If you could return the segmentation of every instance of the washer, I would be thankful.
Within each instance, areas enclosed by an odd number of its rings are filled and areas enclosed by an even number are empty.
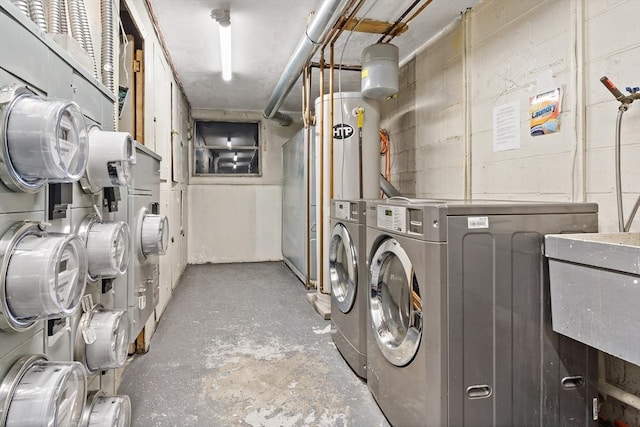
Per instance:
[[[570,418],[574,425],[592,426],[597,409],[597,354],[593,349],[552,332],[548,276],[542,249],[544,233],[592,232],[597,230],[597,205],[512,202],[388,200],[367,202],[367,251],[369,255],[369,318],[367,356],[367,380],[371,392],[390,423],[396,426],[539,426],[562,425]]]
[[[329,272],[331,283],[331,331],[333,340],[337,348],[347,363],[359,377],[366,378],[366,364],[367,338],[366,334],[367,316],[367,276],[368,272],[366,264],[366,202],[362,200],[333,200],[331,204],[331,226],[332,232],[329,251]]]

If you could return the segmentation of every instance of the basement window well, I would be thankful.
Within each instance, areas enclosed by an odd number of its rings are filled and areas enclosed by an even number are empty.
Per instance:
[[[200,121],[196,120],[195,125],[196,133],[194,142],[193,169],[195,176],[261,176],[260,161],[260,151],[259,122],[234,122],[212,121]]]

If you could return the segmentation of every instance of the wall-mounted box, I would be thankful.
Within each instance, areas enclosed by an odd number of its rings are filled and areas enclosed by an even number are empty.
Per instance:
[[[545,253],[549,260],[549,268],[551,287],[552,319],[553,327],[555,331],[632,363],[640,366],[640,313],[638,306],[640,299],[640,233],[587,233],[583,234],[550,235],[546,236]]]

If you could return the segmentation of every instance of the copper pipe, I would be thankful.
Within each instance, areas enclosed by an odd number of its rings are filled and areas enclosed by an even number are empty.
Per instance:
[[[335,44],[335,43],[344,31],[346,23],[355,18],[355,16],[365,3],[366,0],[358,0],[357,4],[352,11],[346,18],[344,21],[339,21],[341,25],[331,41],[331,44]],[[357,28],[357,23],[353,29]]]
[[[339,30],[345,26],[349,19],[344,16],[340,17],[332,29],[327,36],[321,47],[322,52],[327,47],[329,43],[333,40],[335,41],[335,35]],[[364,3],[365,0],[351,0],[347,6],[345,12],[352,8],[357,1]],[[352,11],[349,15],[349,17],[353,16],[354,12]]]
[[[423,5],[419,7],[417,11],[415,11],[413,15],[407,19],[404,23],[407,24],[410,22],[424,10],[432,1],[433,0],[427,0]],[[397,34],[397,28],[395,31],[395,35],[394,33],[393,36],[394,38]]]
[[[338,64],[336,65],[340,70],[345,71],[354,71],[361,72],[363,66],[359,65],[354,65]],[[313,61],[310,65],[311,68],[319,68],[319,63]]]
[[[383,35],[378,41],[378,43],[383,43],[385,38],[394,32],[399,25],[402,21],[411,11],[421,0],[415,0],[403,13],[394,23]],[[393,38],[393,36],[389,39]]]
[[[329,114],[329,131],[333,133],[334,120],[334,46],[333,41],[330,45],[330,63],[329,86],[330,95]],[[329,178],[329,200],[332,200],[334,196],[334,139],[332,134],[329,140],[329,172],[328,170]]]
[[[331,40],[330,79],[330,101],[329,108],[330,132],[333,127],[333,95],[334,91],[333,78],[333,45],[343,30],[345,24],[364,4],[365,0],[352,0],[347,7],[347,10],[356,5],[350,13],[348,18],[341,17],[329,34],[321,48],[320,67],[320,130],[319,141],[316,141],[320,148],[320,161],[319,170],[316,175],[320,178],[320,198],[319,209],[320,217],[318,238],[320,242],[319,253],[320,251],[320,262],[318,268],[319,272],[318,279],[320,284],[319,289],[322,294],[330,295],[330,290],[325,292],[324,287],[324,206],[324,135],[324,73],[325,64],[324,59],[324,49]],[[333,197],[333,138],[332,134],[329,143],[330,150],[329,191],[330,198]]]
[[[305,109],[303,114],[305,127],[305,149],[306,156],[305,160],[306,164],[306,214],[305,245],[306,249],[305,254],[306,268],[305,287],[307,290],[311,289],[311,282],[310,278],[311,272],[311,241],[310,237],[311,231],[311,178],[311,147],[310,143],[311,137],[310,116],[310,100],[311,78],[311,71],[310,67],[305,67],[304,71],[303,92],[303,105]]]
[[[317,281],[320,285],[318,287],[319,291],[323,294],[324,280],[324,193],[324,50],[321,50],[320,63],[320,74],[319,79],[320,91],[320,102],[319,106],[320,110],[320,127],[319,138],[316,142],[319,148],[319,166],[316,172],[316,177],[319,181],[319,191],[320,199],[318,205],[320,222],[319,220],[317,224],[317,239],[319,242],[319,255],[318,276]]]

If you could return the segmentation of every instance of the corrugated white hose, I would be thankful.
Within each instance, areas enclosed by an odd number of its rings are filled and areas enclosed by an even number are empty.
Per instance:
[[[69,14],[69,23],[71,35],[84,49],[83,30],[79,11],[78,0],[66,0],[66,3]]]
[[[19,8],[22,13],[28,17],[30,17],[30,13],[28,0],[12,0],[12,3]]]
[[[93,43],[93,39],[91,33],[91,28],[89,22],[85,4],[85,0],[76,0],[78,4],[78,9],[80,16],[80,22],[82,30],[83,44],[84,47],[93,62],[93,73],[94,77],[99,78],[97,70],[97,63]]]
[[[61,21],[62,15],[61,8],[62,4],[61,0],[48,0],[47,17],[48,15],[48,32],[51,34],[61,34]]]
[[[58,2],[60,9],[59,8],[60,13],[59,17],[60,21],[60,33],[63,34],[68,34],[69,30],[68,29],[67,12],[67,8],[64,0],[55,0]]]
[[[103,84],[113,93],[116,93],[115,81],[114,58],[114,41],[113,8],[112,0],[101,0],[101,23],[102,27],[101,50],[101,75]]]
[[[47,32],[47,23],[45,7],[43,0],[29,0],[30,18],[42,31]]]

